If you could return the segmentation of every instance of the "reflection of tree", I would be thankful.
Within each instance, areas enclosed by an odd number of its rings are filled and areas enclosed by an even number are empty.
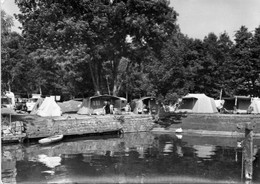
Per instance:
[[[34,162],[26,160],[22,160],[24,161],[18,161],[16,162],[17,174],[16,179],[17,183],[22,182],[27,182],[29,181],[33,183],[35,182],[36,183],[42,182],[46,180],[45,176],[49,174],[45,173],[47,174],[42,173],[42,171],[46,171],[51,169],[42,163],[38,162]]]
[[[89,178],[112,177],[117,181],[122,181],[130,177],[136,179],[156,177],[162,176],[177,177],[181,176],[199,178],[205,178],[215,180],[239,180],[241,169],[241,150],[230,147],[215,146],[212,153],[204,158],[198,154],[196,147],[189,144],[189,142],[178,139],[174,136],[170,135],[160,135],[155,137],[146,142],[137,141],[132,136],[126,139],[129,141],[122,140],[116,141],[100,140],[102,144],[106,144],[110,145],[110,151],[108,146],[101,146],[108,149],[101,151],[94,151],[86,152],[87,149],[77,149],[86,151],[82,153],[73,154],[73,150],[68,154],[61,154],[62,159],[61,164],[53,169],[56,175],[52,175],[40,172],[51,169],[42,164],[37,162],[31,162],[24,156],[23,161],[17,161],[17,178],[20,181],[34,181],[38,177],[42,181],[47,179],[47,176],[53,179],[62,178]],[[254,161],[254,179],[259,181],[259,161]],[[52,154],[61,153],[61,147],[56,148],[49,152]],[[40,149],[34,152],[27,152],[30,154],[35,153],[39,153],[44,150]],[[83,141],[82,144],[90,143],[95,141]],[[165,153],[165,145],[170,145],[167,150]],[[82,146],[76,145],[80,148],[86,148]],[[238,160],[235,159],[236,151]],[[31,159],[32,155],[27,157]],[[56,152],[58,148],[60,151]]]

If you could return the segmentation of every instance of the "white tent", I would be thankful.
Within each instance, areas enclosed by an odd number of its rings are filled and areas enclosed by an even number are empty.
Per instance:
[[[218,112],[214,99],[209,97],[204,94],[189,94],[182,98],[182,100],[181,104],[176,111],[177,112],[183,112],[198,113],[216,113]]]
[[[55,101],[54,98],[48,97],[46,97],[43,102],[40,106],[36,114],[43,117],[52,116],[61,116],[62,112],[60,107],[59,106]]]
[[[251,103],[250,106],[251,108],[252,106],[252,112],[250,113],[255,114],[259,114],[260,112],[260,99],[258,98],[254,98]]]

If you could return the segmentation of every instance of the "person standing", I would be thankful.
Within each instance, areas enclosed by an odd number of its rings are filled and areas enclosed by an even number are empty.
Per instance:
[[[108,102],[106,101],[103,103],[105,104],[103,108],[104,112],[104,114],[110,114],[110,106]]]

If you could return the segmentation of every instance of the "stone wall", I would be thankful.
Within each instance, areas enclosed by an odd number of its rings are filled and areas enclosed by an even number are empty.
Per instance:
[[[126,132],[139,132],[150,131],[154,126],[155,125],[152,116],[148,115],[130,115],[128,116],[122,116],[122,118],[121,123],[123,127],[123,131]]]
[[[254,133],[260,133],[260,116],[258,115],[249,115],[243,114],[245,115],[231,114],[188,114],[187,117],[183,117],[181,120],[181,123],[171,125],[172,128],[178,128],[194,130],[218,131],[237,132],[244,133],[244,126],[245,122],[255,122]]]
[[[77,135],[99,133],[117,131],[123,130],[123,132],[139,132],[148,131],[152,129],[154,125],[152,117],[153,116],[147,115],[102,115],[98,116],[92,115],[93,116],[77,115],[69,115],[58,117],[41,117],[34,115],[17,116],[12,119],[23,123],[24,127],[24,132],[28,138],[39,138],[51,136],[56,134],[71,135]]]
[[[80,135],[85,134],[98,133],[114,131],[118,131],[123,128],[122,127],[121,123],[115,119],[111,116],[112,117],[106,117],[98,118],[94,117],[86,118],[65,118],[67,119],[61,118],[45,118],[44,121],[36,117],[34,121],[32,122],[27,122],[26,125],[26,133],[29,139],[30,138],[36,138],[45,137],[57,134],[70,135]]]

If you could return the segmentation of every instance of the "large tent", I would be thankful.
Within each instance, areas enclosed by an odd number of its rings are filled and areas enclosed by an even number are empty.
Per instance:
[[[235,113],[248,113],[249,106],[251,105],[251,97],[247,96],[233,96],[235,97],[231,97],[223,98],[225,102],[224,103],[223,108],[227,111]]]
[[[61,116],[62,112],[61,109],[55,101],[54,98],[50,97],[46,97],[38,109],[36,113],[38,115],[43,117],[54,116]]]
[[[135,104],[133,111],[133,112],[137,114],[139,113],[143,114],[144,113],[150,113],[154,114],[157,113],[158,109],[158,105],[155,98],[153,97],[143,97],[137,100],[134,100]],[[146,109],[148,111],[143,111]]]
[[[189,94],[184,97],[183,97],[180,105],[176,111],[176,112],[180,112],[197,113],[216,113],[218,112],[214,99],[209,97],[204,94]]]
[[[82,103],[80,108],[77,113],[80,114],[90,114],[88,115],[95,114],[102,114],[103,112],[103,108],[105,104],[105,101],[113,105],[114,109],[121,111],[122,108],[125,107],[126,103],[125,100],[120,97],[113,96],[109,95],[101,95],[99,96],[94,96],[84,99]]]

